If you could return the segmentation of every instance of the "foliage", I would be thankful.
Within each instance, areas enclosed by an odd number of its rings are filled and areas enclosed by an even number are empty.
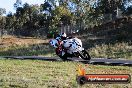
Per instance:
[[[73,27],[69,29],[75,28],[73,29],[81,30],[87,27],[92,27],[96,25],[96,26],[102,24],[107,17],[104,15],[108,14],[112,14],[112,17],[116,17],[117,12],[117,8],[119,8],[127,14],[129,13],[129,15],[131,11],[130,6],[128,9],[124,9],[122,10],[128,2],[125,0],[97,0],[99,1],[91,0],[69,0],[67,1],[63,0],[59,0],[58,4],[57,6],[56,1],[50,0],[46,0],[40,5],[29,5],[28,3],[22,4],[22,1],[20,0],[16,0],[16,3],[15,1],[14,6],[16,10],[16,12],[14,13],[9,12],[7,16],[6,17],[6,23],[3,28],[8,31],[8,33],[17,35],[28,36],[41,36],[46,35],[49,31],[54,30],[52,31],[58,30],[59,32],[60,27],[71,26]],[[4,14],[5,13],[5,9],[0,9],[0,15]],[[0,22],[3,23],[1,20]]]
[[[6,9],[4,8],[0,8],[0,15],[2,15],[6,13]]]
[[[128,7],[125,11],[124,14],[129,15],[131,15],[132,13],[132,6]]]
[[[19,7],[22,5],[22,1],[20,0],[16,0],[16,3],[14,3],[14,8],[18,8]]]

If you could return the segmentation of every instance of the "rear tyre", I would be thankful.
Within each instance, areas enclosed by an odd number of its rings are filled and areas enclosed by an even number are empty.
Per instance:
[[[62,56],[60,54],[59,56],[63,61],[67,61],[68,59],[67,60],[67,55],[66,54]]]
[[[82,50],[84,51],[79,52],[79,56],[83,59],[86,60],[90,60],[91,58],[89,54],[86,50]]]

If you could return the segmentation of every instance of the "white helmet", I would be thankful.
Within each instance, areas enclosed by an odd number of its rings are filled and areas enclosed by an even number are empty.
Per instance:
[[[66,33],[61,33],[61,35],[59,36],[63,37],[67,37]]]
[[[50,45],[54,47],[54,48],[58,48],[58,44],[59,45],[57,40],[55,39],[53,39],[49,41]]]

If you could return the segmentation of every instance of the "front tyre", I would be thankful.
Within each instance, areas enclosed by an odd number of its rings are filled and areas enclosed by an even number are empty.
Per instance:
[[[84,51],[79,52],[79,56],[83,59],[86,60],[90,60],[91,58],[89,54],[86,50],[82,50]]]

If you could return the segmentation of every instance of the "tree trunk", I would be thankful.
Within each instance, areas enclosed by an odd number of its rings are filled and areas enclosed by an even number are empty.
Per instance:
[[[0,29],[0,45],[2,43],[3,35],[3,31],[4,30]]]

